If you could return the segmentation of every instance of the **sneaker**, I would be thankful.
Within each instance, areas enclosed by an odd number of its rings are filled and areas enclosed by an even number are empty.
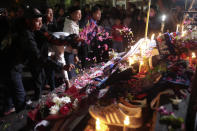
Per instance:
[[[136,108],[127,107],[119,103],[118,105],[114,104],[105,107],[99,106],[92,106],[89,108],[89,112],[92,117],[96,119],[99,118],[99,120],[108,125],[120,126],[123,127],[124,125],[124,121],[127,115],[131,124],[128,125],[129,128],[139,128],[143,125],[142,108],[138,107]]]

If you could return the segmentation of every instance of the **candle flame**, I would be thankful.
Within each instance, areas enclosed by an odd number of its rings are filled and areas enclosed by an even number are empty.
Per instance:
[[[129,117],[127,115],[124,121],[124,125],[129,125],[130,124]]]
[[[97,118],[96,121],[96,130],[100,130],[101,128],[100,123],[101,125],[99,118]]]
[[[196,58],[196,55],[193,51],[192,54],[192,58]]]
[[[134,59],[130,57],[129,58],[129,65],[135,64],[134,63]]]
[[[137,56],[135,54],[133,57],[134,60],[137,60]]]
[[[143,65],[145,63],[142,61],[140,61],[140,65]]]
[[[166,17],[166,15],[163,15],[162,17],[162,21],[165,21]]]

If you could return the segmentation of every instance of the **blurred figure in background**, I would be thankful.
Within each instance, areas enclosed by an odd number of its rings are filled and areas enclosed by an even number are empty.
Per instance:
[[[114,50],[118,52],[122,52],[123,50],[123,39],[120,33],[120,30],[123,29],[122,23],[120,18],[118,16],[115,20],[115,23],[112,27],[112,34],[113,46],[112,46]]]
[[[58,13],[56,17],[57,27],[57,31],[61,31],[59,32],[63,31],[64,24],[65,18],[65,12],[63,7],[60,7],[58,11],[57,10]]]
[[[47,7],[46,11],[45,12],[45,17],[43,19],[43,25],[42,30],[48,31],[51,32],[57,32],[58,28],[57,27],[56,19],[54,17],[54,13],[52,8],[51,7]]]
[[[161,27],[161,21],[158,14],[159,14],[159,10],[158,12],[157,6],[153,5],[151,5],[150,9],[149,24],[148,31],[150,35],[154,33],[158,33],[160,31]]]

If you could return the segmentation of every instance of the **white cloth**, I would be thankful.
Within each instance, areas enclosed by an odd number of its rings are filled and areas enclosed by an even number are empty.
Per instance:
[[[60,38],[62,36],[68,36],[70,34],[66,32],[54,32],[53,34],[56,38]]]
[[[78,36],[79,32],[79,26],[75,21],[65,18],[64,26],[63,31],[64,32],[66,32],[70,34],[77,34]]]
[[[52,48],[52,50],[54,53],[56,60],[64,65],[66,65],[66,62],[64,56],[65,46],[59,46],[53,45]],[[58,38],[60,38],[62,36],[68,36],[69,34],[70,33],[62,32],[54,32],[53,35]],[[64,78],[69,81],[68,75],[67,71],[63,70]]]
[[[49,121],[43,120],[37,124],[34,128],[34,131],[38,131],[37,128],[37,127],[42,126],[46,127],[51,123],[47,122]]]

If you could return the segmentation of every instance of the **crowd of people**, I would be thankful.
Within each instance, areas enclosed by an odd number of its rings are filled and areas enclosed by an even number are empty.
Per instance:
[[[1,28],[0,37],[0,58],[2,62],[0,69],[1,70],[0,77],[1,85],[4,85],[4,115],[7,115],[15,111],[18,112],[25,108],[26,100],[26,95],[23,83],[22,73],[24,68],[28,69],[32,76],[34,89],[35,89],[35,100],[39,100],[42,94],[42,88],[49,88],[52,90],[57,86],[56,81],[56,74],[61,74],[62,81],[68,89],[70,87],[69,80],[77,75],[76,68],[87,68],[90,60],[97,62],[107,61],[109,57],[108,51],[112,49],[118,52],[123,52],[127,47],[128,43],[122,35],[119,30],[125,27],[132,30],[136,41],[144,36],[144,32],[146,20],[146,12],[139,9],[133,4],[129,4],[126,10],[119,7],[113,7],[111,8],[107,6],[103,7],[99,5],[96,5],[90,9],[90,5],[86,5],[82,10],[79,6],[71,6],[67,11],[62,7],[56,8],[48,7],[45,9],[30,8],[32,7],[24,8],[22,5],[15,10],[11,9],[8,10],[4,9],[0,9],[0,30]],[[150,11],[149,34],[160,32],[161,28],[161,13],[156,5],[152,5]],[[174,31],[177,23],[181,21],[182,12],[180,6],[177,6],[177,10],[170,10],[164,31]],[[62,35],[56,36],[53,34],[58,32],[63,32]],[[100,37],[102,33],[102,38]]]

